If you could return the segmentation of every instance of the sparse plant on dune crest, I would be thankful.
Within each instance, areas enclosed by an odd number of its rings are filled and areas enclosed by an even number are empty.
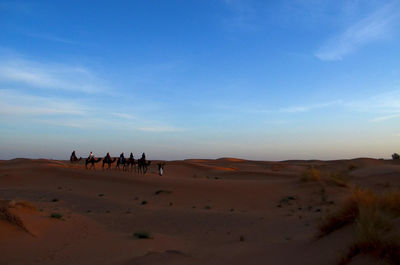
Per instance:
[[[301,181],[305,182],[314,181],[319,181],[320,179],[321,172],[319,170],[312,168],[310,169],[309,169],[304,172],[303,173],[301,177]]]
[[[341,187],[347,187],[348,185],[348,180],[346,172],[341,171],[337,172],[333,172],[321,171],[312,167],[302,173],[300,180],[303,182],[325,182],[330,185],[333,185]]]

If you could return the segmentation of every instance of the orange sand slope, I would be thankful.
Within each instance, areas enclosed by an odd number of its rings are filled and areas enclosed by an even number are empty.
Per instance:
[[[82,162],[73,165],[65,161],[17,159],[0,162],[0,260],[0,264],[94,264],[125,265],[148,264],[315,264],[337,264],[351,242],[351,228],[347,226],[322,238],[317,238],[318,227],[323,219],[342,205],[355,186],[368,188],[380,193],[400,186],[400,162],[369,159],[326,161],[293,161],[273,162],[251,161],[229,158],[214,160],[188,160],[167,162],[163,176],[158,176],[154,160],[147,175],[117,170],[102,170],[101,163],[96,164],[97,170],[86,170]],[[349,264],[376,264],[376,259],[367,255],[357,255]]]

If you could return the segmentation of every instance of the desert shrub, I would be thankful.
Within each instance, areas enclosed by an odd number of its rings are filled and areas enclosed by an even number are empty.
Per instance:
[[[354,226],[354,240],[349,248],[347,253],[340,260],[339,264],[343,265],[349,263],[353,257],[359,254],[371,255],[387,262],[390,264],[400,264],[400,240],[398,236],[392,233],[391,216],[386,212],[381,211],[378,207],[360,207],[359,216],[355,221]]]
[[[314,181],[318,181],[320,180],[320,176],[321,174],[319,170],[312,168],[310,169],[309,169],[304,172],[303,173],[301,177],[301,181],[305,182]]]
[[[320,224],[318,237],[321,237],[329,234],[349,224],[353,223],[356,218],[357,218],[359,209],[357,203],[354,201],[348,201],[343,207],[333,214],[329,216]]]
[[[172,191],[166,190],[158,190],[153,194],[158,195],[162,193],[164,193],[168,194],[172,193]]]
[[[400,155],[398,153],[394,153],[393,155],[392,153],[392,159],[395,160],[400,160]]]
[[[36,206],[35,206],[31,203],[27,201],[21,200],[13,200],[9,202],[8,205],[11,208],[18,208],[22,207],[23,208],[27,208],[33,210],[37,210]]]
[[[132,235],[136,238],[141,239],[150,239],[151,237],[150,233],[146,232],[136,232]]]
[[[0,219],[17,226],[18,227],[29,233],[28,229],[25,226],[22,220],[16,215],[15,215],[10,211],[8,206],[3,204],[4,205],[0,205]]]
[[[351,164],[348,166],[348,170],[351,171],[357,169],[357,166],[353,164]]]
[[[64,216],[63,215],[59,213],[52,213],[50,216],[51,218],[60,219]]]
[[[330,173],[328,179],[329,182],[338,186],[343,187],[347,187],[348,184],[346,183],[348,182],[346,178],[344,177],[342,173]]]
[[[282,206],[283,204],[286,205],[292,205],[291,201],[293,201],[297,199],[297,197],[295,196],[293,196],[289,195],[291,196],[286,196],[279,201],[279,205]]]
[[[321,224],[319,228],[320,233],[319,236],[323,236],[328,234],[348,224],[352,224],[359,216],[360,208],[376,208],[382,211],[389,213],[394,216],[400,216],[400,191],[394,191],[387,193],[383,195],[378,195],[369,190],[363,190],[357,189],[354,190],[351,198],[339,209],[334,213],[327,217]]]
[[[394,191],[381,195],[376,194],[368,190],[360,190],[358,189],[353,192],[351,199],[341,208],[333,214],[326,218],[319,228],[319,237],[326,235],[346,225],[353,225],[353,235],[354,239],[348,251],[341,259],[340,264],[346,264],[350,262],[352,258],[359,254],[367,254],[384,260],[392,264],[400,264],[400,239],[393,231],[392,224],[392,220],[400,216],[400,191]]]

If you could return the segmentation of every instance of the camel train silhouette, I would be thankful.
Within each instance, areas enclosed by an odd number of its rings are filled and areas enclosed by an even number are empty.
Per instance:
[[[132,152],[129,158],[125,158],[123,152],[118,159],[116,157],[112,158],[108,152],[104,158],[95,158],[93,152],[89,152],[91,153],[85,161],[85,165],[86,169],[91,169],[95,170],[95,164],[100,162],[101,160],[103,161],[102,166],[103,170],[111,170],[112,163],[116,162],[116,166],[115,169],[131,172],[135,172],[139,173],[146,174],[150,166],[151,162],[146,160],[145,153],[143,153],[140,159],[135,160]],[[81,156],[78,160],[74,150],[70,157],[70,161],[72,164],[79,161],[83,158]],[[162,163],[162,167],[160,168],[161,163],[159,163],[159,174],[161,177],[165,163]]]

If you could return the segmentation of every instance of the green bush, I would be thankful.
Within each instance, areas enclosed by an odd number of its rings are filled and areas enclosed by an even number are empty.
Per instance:
[[[400,155],[398,153],[394,153],[393,155],[392,153],[392,159],[395,160],[400,160]]]

